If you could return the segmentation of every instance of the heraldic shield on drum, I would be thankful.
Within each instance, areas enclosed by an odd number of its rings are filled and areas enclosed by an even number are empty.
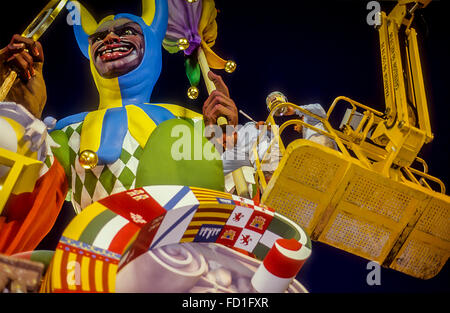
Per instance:
[[[383,113],[345,97],[338,98],[326,113],[320,104],[295,105],[279,92],[272,92],[266,99],[269,114],[266,121],[256,122],[233,99],[222,75],[233,73],[238,65],[232,60],[224,60],[213,51],[218,36],[217,9],[214,0],[142,0],[140,15],[123,12],[99,16],[91,12],[89,1],[59,1],[51,0],[21,35],[15,34],[0,52],[0,131],[0,292],[80,293],[307,293],[297,276],[312,254],[312,240],[322,242],[418,279],[435,277],[446,263],[450,252],[448,232],[450,201],[444,190],[432,187],[432,183],[443,186],[440,180],[412,167],[423,144],[432,140],[420,63],[411,25],[415,10],[425,8],[430,1],[401,1],[388,16],[380,10],[380,39],[387,111]],[[73,29],[73,43],[88,62],[99,99],[83,99],[88,110],[57,119],[43,115],[47,99],[46,83],[43,76],[45,48],[38,40],[43,33],[52,31],[52,23],[65,18]],[[152,101],[152,93],[163,71],[163,53],[183,55],[185,75],[190,86],[185,96],[199,104],[197,110],[178,104]],[[73,205],[73,217],[62,232],[54,250],[39,250],[39,245],[52,230],[65,202]],[[338,101],[351,104],[339,128],[331,126],[330,118]],[[396,61],[409,63],[407,78],[394,88]],[[408,37],[406,61],[397,59],[398,33]],[[404,104],[413,86],[414,112]],[[238,126],[239,114],[251,121]]]

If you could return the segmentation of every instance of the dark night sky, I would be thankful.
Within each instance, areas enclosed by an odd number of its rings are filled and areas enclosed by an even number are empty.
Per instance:
[[[220,11],[218,17],[218,38],[213,50],[224,59],[235,59],[239,68],[232,74],[216,71],[222,74],[238,107],[257,120],[266,119],[265,98],[270,92],[276,90],[282,91],[292,103],[301,104],[319,102],[327,109],[337,96],[345,96],[383,111],[384,105],[377,31],[366,23],[367,1],[340,0],[332,1],[316,0],[304,1],[280,0],[274,1],[216,0],[216,6]],[[447,119],[449,93],[448,80],[450,51],[449,46],[448,25],[445,19],[444,1],[432,1],[417,22],[432,129],[435,136],[434,141],[424,147],[419,155],[428,162],[430,174],[439,177],[450,189],[449,144],[450,124]],[[366,285],[367,261],[318,242],[313,242],[313,254],[300,273],[299,279],[311,292],[421,292],[450,291],[449,267],[448,263],[438,276],[428,281],[422,281],[388,269],[382,269],[381,286],[370,286]],[[48,101],[43,116],[51,115],[58,119],[71,114],[95,109],[98,97],[89,70],[88,61],[84,59],[75,42],[72,29],[67,23],[64,12],[40,40],[43,45],[46,60],[44,71],[48,92]],[[183,58],[181,54],[170,55],[163,51],[163,72],[154,90],[151,101],[181,104],[199,110],[206,95],[203,87],[198,101],[187,100],[185,94],[189,84],[184,72]],[[15,1],[0,8],[1,24],[0,45],[5,47],[14,33],[20,33],[48,1],[36,1],[31,4]],[[140,1],[103,1],[85,1],[99,20],[109,14],[124,12],[136,14],[140,13]],[[387,10],[392,7],[393,2],[382,2],[382,7]],[[68,219],[63,216],[58,221],[64,225]],[[241,124],[248,121],[240,115]]]

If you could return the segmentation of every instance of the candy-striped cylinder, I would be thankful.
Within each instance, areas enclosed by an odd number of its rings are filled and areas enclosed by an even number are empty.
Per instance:
[[[255,273],[251,281],[255,290],[262,293],[279,293],[284,292],[300,270],[304,263],[311,253],[311,249],[294,239],[278,239],[274,244]]]

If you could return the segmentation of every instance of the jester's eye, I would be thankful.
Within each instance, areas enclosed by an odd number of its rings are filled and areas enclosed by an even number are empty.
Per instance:
[[[134,35],[134,31],[130,29],[125,29],[122,33],[122,35],[128,36],[130,35]]]

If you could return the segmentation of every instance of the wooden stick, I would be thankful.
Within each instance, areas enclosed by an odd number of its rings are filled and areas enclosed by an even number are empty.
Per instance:
[[[209,79],[208,74],[210,70],[206,57],[202,48],[199,45],[198,50],[198,54],[197,56],[200,67],[202,74],[208,93],[209,94],[211,94],[216,88],[213,82]],[[223,116],[219,116],[217,120],[217,125],[220,126],[224,126],[228,124],[228,123],[227,119]]]
[[[208,74],[210,70],[205,54],[200,45],[198,48],[198,60],[202,74],[209,95],[210,94],[216,89],[216,88],[213,82],[209,79]]]

